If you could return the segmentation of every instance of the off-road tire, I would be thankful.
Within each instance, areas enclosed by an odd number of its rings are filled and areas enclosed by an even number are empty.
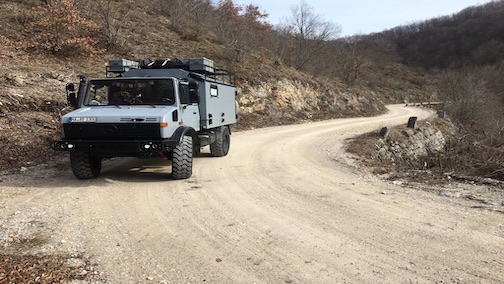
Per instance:
[[[226,126],[220,128],[218,133],[217,134],[216,140],[214,143],[210,144],[210,151],[212,155],[213,156],[218,157],[222,157],[227,155],[229,151],[230,147],[230,132],[228,127]]]
[[[90,179],[95,178],[100,175],[102,164],[102,158],[98,157],[91,157],[89,153],[81,152],[70,152],[70,158],[71,168],[75,176],[79,179]]]
[[[192,176],[193,149],[193,144],[192,137],[188,136],[184,136],[181,144],[176,147],[173,151],[172,166],[172,179],[186,179]]]

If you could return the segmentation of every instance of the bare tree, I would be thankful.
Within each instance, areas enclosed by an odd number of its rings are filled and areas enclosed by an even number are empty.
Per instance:
[[[267,36],[272,29],[271,25],[266,22],[268,15],[259,11],[259,7],[252,5],[243,6],[234,4],[232,0],[222,0],[216,8],[216,28],[220,41],[225,44],[228,50],[232,51],[233,55],[233,60],[240,61],[246,52],[258,47],[263,39]]]
[[[290,38],[289,43],[291,47],[289,61],[292,66],[298,69],[302,69],[305,64],[319,54],[326,45],[324,43],[329,40],[334,39],[341,31],[340,26],[330,21],[323,20],[322,17],[314,12],[312,7],[305,1],[301,0],[300,5],[292,7],[292,13],[291,17],[288,21],[287,26],[283,28],[287,33]]]
[[[102,27],[102,31],[106,41],[107,49],[118,48],[119,46],[118,40],[120,32],[128,15],[128,12],[125,16],[123,15],[118,15],[112,4],[113,0],[100,0],[95,7],[97,10],[98,20]]]
[[[348,85],[352,85],[357,79],[360,75],[362,71],[363,66],[366,64],[365,51],[359,49],[357,45],[353,43],[349,43],[345,42],[341,47],[338,58],[338,63],[333,65],[336,67],[334,71],[338,73],[340,78]]]

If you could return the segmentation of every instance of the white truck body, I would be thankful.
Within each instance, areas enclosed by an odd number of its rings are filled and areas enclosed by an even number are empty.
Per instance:
[[[59,151],[69,151],[73,171],[76,178],[84,179],[97,177],[101,169],[101,160],[108,157],[129,156],[142,158],[149,157],[167,157],[172,160],[172,174],[174,178],[189,178],[192,174],[192,155],[198,153],[201,147],[209,145],[213,156],[223,156],[228,153],[230,144],[230,126],[237,122],[236,89],[234,85],[221,79],[229,73],[214,69],[213,62],[205,58],[145,61],[141,64],[127,60],[110,60],[106,73],[113,73],[119,76],[93,79],[82,78],[77,92],[73,84],[67,85],[67,96],[69,103],[76,109],[61,118],[62,131],[61,140],[55,142],[55,149]]]

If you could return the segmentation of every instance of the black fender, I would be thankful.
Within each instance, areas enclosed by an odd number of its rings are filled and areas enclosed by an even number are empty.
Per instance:
[[[184,136],[191,136],[193,140],[193,146],[195,149],[199,149],[199,138],[197,132],[191,127],[184,126],[180,126],[173,134],[171,138],[177,142],[177,146],[181,144]]]

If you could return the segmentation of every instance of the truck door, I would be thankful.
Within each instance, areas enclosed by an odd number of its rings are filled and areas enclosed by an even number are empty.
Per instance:
[[[198,131],[200,130],[200,119],[199,108],[197,103],[191,103],[189,93],[189,84],[186,82],[179,82],[179,94],[180,98],[181,116],[183,124],[187,126],[191,127]]]

